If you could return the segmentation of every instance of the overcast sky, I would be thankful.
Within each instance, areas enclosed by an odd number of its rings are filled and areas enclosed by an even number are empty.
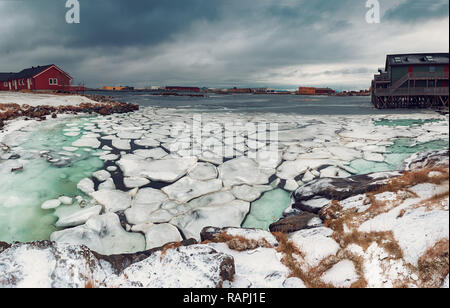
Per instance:
[[[81,24],[66,24],[65,0],[0,0],[0,71],[7,72],[37,65],[56,64],[73,76],[76,83],[83,82],[92,87],[120,84],[141,87],[152,85],[189,85],[215,87],[248,86],[270,86],[280,88],[296,88],[301,85],[328,86],[343,89],[368,88],[374,73],[384,65],[386,53],[431,52],[449,52],[449,0],[380,0],[381,24],[367,24],[366,19],[366,0],[124,0],[79,0],[81,8]]]

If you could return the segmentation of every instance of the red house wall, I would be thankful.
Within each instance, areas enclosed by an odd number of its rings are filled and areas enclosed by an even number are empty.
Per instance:
[[[0,91],[5,91],[9,90],[9,88],[8,83],[6,87],[5,88],[4,83],[6,81],[0,81]]]
[[[34,90],[61,90],[65,86],[70,86],[70,78],[66,75],[54,67],[53,67],[42,73],[33,79],[33,83],[31,87]],[[54,78],[58,79],[58,85],[49,85],[49,78]]]

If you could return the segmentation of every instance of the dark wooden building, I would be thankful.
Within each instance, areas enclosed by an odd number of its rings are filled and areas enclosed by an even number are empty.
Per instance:
[[[418,108],[441,107],[448,107],[449,101],[449,53],[425,53],[423,54],[400,54],[387,56],[385,68],[380,70],[372,82],[372,101],[375,107],[380,109],[393,108]]]

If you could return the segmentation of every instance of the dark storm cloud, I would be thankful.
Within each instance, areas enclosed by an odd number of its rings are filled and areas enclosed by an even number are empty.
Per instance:
[[[392,39],[391,45],[379,37],[395,36],[402,25],[408,23],[407,14],[413,16],[423,9],[429,21],[446,15],[440,11],[449,2],[434,2],[433,7],[424,7],[411,4],[429,2],[420,0],[410,1],[400,0],[382,1],[383,21],[381,25],[370,25],[365,22],[366,0],[120,0],[79,0],[81,7],[81,24],[65,23],[65,0],[0,0],[0,71],[16,70],[26,66],[53,63],[60,65],[78,79],[92,86],[121,83],[138,86],[174,84],[201,85],[211,86],[277,84],[296,85],[300,83],[323,84],[330,82],[348,84],[358,82],[364,86],[370,82],[371,69],[382,65],[384,54],[388,52],[403,52],[417,48],[417,38]],[[429,46],[433,47],[434,41],[427,41]],[[394,28],[388,20],[395,20]],[[372,43],[377,40],[385,45]]]
[[[395,20],[405,22],[416,22],[428,19],[439,18],[444,17],[449,15],[449,0],[407,0],[402,3],[386,12],[385,17],[386,20]]]
[[[18,0],[18,10],[23,10],[24,15],[28,13],[41,22],[37,25],[46,33],[45,37],[51,40],[58,40],[64,43],[81,47],[87,46],[92,47],[100,46],[105,47],[117,47],[122,46],[156,44],[169,38],[173,34],[183,30],[192,22],[200,19],[211,20],[217,18],[218,8],[214,1],[196,0],[172,0],[168,1],[156,0],[133,0],[129,1],[119,0],[79,0],[81,7],[81,23],[75,26],[65,23],[65,0]],[[38,39],[43,40],[40,34]],[[47,43],[44,39],[41,43]]]

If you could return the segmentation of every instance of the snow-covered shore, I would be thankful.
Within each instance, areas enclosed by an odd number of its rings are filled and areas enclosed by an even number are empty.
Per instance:
[[[0,91],[0,104],[13,104],[33,106],[33,107],[46,105],[54,107],[65,106],[76,106],[85,103],[96,104],[97,102],[90,99],[84,96],[78,95],[57,95],[53,94],[31,93],[24,93],[4,91]]]

